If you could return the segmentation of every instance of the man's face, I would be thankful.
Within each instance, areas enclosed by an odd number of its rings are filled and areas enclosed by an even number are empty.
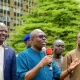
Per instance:
[[[38,32],[33,39],[33,44],[36,49],[41,50],[44,44],[46,44],[46,35],[42,32]]]
[[[31,42],[29,38],[26,42],[25,40],[24,42],[27,48],[30,48],[31,46]]]
[[[6,39],[8,34],[8,31],[7,27],[4,27],[0,26],[0,41],[2,41],[2,42]]]
[[[54,45],[53,50],[53,52],[57,55],[62,55],[65,49],[64,43],[62,42],[58,42]]]

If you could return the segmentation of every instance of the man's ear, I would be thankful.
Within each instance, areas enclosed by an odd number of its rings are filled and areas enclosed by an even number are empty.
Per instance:
[[[32,42],[34,39],[34,37],[31,37],[30,41]]]
[[[76,39],[76,45],[77,43],[77,37]]]

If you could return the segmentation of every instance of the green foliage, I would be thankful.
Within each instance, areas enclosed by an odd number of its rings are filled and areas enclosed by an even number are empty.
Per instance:
[[[24,14],[24,16],[22,18],[24,22],[25,23],[21,26],[17,26],[15,29],[15,31],[16,32],[12,33],[12,37],[10,37],[10,40],[13,40],[8,44],[10,45],[14,48],[15,48],[16,51],[19,52],[24,49],[25,49],[25,48],[24,44],[22,40],[25,35],[29,33],[34,29],[39,28],[43,30],[47,35],[48,37],[47,42],[47,46],[51,47],[54,41],[54,40],[58,39],[62,39],[65,43],[66,51],[65,49],[65,54],[72,49],[74,49],[76,47],[75,42],[76,36],[79,31],[80,27],[80,2],[79,2],[76,0],[36,0],[36,4],[32,11],[33,11],[32,13],[28,14]]]

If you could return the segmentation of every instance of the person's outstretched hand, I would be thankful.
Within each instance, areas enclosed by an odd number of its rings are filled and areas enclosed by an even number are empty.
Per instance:
[[[70,72],[74,70],[80,63],[80,60],[77,58],[70,64],[69,69]]]

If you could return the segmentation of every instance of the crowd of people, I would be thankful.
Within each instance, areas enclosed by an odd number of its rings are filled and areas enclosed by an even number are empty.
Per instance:
[[[59,39],[55,40],[53,43],[51,49],[52,47],[52,53],[54,54],[50,55],[46,55],[45,52],[46,54],[46,40],[47,38],[45,33],[40,29],[36,29],[32,30],[30,34],[28,34],[24,37],[23,42],[25,43],[26,47],[26,49],[19,53],[18,54],[16,58],[15,50],[11,48],[10,47],[5,45],[4,43],[7,38],[8,34],[8,30],[7,26],[3,23],[0,23],[0,80],[79,80],[80,78],[79,74],[80,72],[80,68],[79,70],[80,64],[80,56],[79,58],[80,52],[80,34],[79,32],[76,38],[76,42],[77,46],[76,49],[73,50],[69,52],[63,57],[63,55],[62,55],[65,49],[65,45],[64,41],[63,41]],[[49,68],[52,67],[51,69]]]

